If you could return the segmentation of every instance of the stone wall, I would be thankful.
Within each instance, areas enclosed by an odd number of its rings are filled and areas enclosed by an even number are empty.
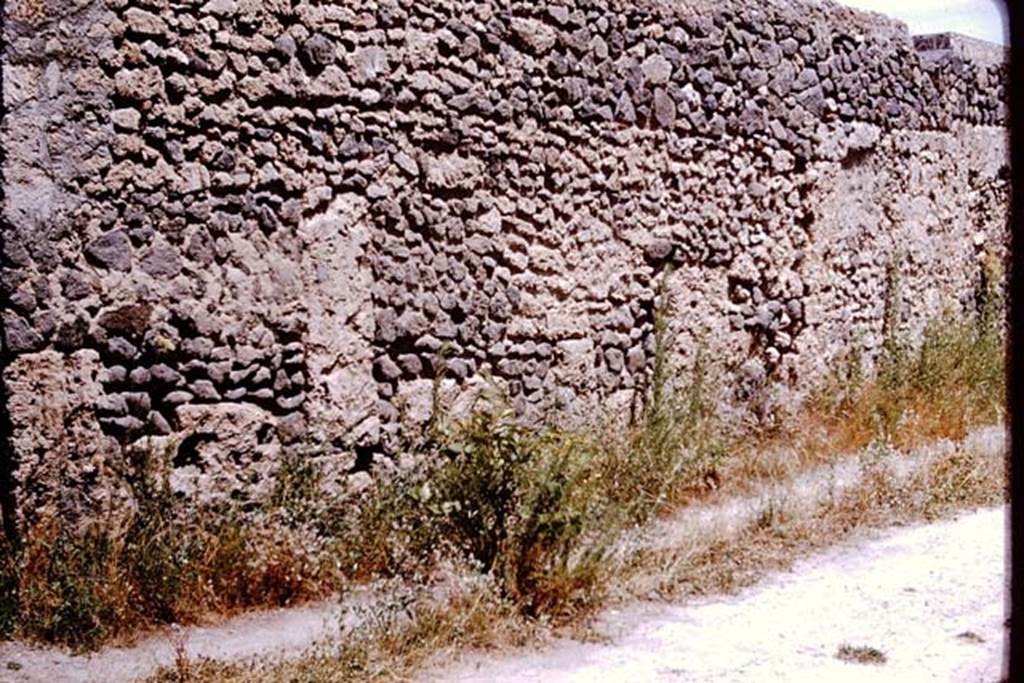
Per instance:
[[[903,325],[913,332],[945,306],[970,308],[982,251],[1003,248],[1008,185],[1002,52],[991,46],[911,39],[902,23],[825,2],[685,2],[562,0],[557,2],[274,0],[7,0],[4,28],[3,303],[6,412],[12,431],[4,469],[16,486],[5,516],[60,501],[72,508],[104,510],[124,498],[123,473],[137,448],[166,448],[178,489],[247,496],[269,482],[282,449],[317,445],[341,473],[363,469],[392,449],[403,426],[426,420],[440,350],[447,350],[445,389],[463,400],[487,380],[502,385],[523,415],[577,420],[627,410],[641,393],[651,363],[655,291],[667,265],[683,364],[700,344],[712,349],[736,387],[739,404],[768,389],[797,397],[852,343],[874,351],[880,344],[888,269],[900,269]]]

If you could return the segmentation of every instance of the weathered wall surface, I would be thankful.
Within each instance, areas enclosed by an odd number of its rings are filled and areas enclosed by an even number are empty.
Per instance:
[[[768,386],[800,393],[851,343],[880,344],[887,268],[899,263],[905,326],[914,330],[944,306],[970,306],[982,251],[1002,245],[1007,181],[1000,51],[947,38],[915,45],[901,24],[827,3],[672,2],[447,0],[443,2],[260,0],[8,0],[4,28],[4,368],[13,450],[5,462],[24,510],[60,499],[97,510],[116,503],[128,454],[151,438],[171,445],[176,486],[246,494],[265,483],[281,450],[306,441],[357,454],[336,463],[342,469],[361,467],[407,423],[425,420],[438,350],[449,347],[448,382],[457,392],[492,376],[525,414],[581,417],[629,407],[642,387],[651,361],[654,291],[667,264],[684,361],[702,339],[739,381],[739,398]]]

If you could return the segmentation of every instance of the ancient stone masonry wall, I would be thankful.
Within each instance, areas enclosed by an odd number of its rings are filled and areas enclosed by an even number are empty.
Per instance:
[[[522,414],[570,419],[629,408],[642,388],[651,362],[655,289],[667,265],[684,362],[701,342],[716,351],[746,396],[769,386],[803,390],[852,342],[873,350],[880,343],[887,268],[899,262],[906,327],[916,329],[945,305],[967,306],[978,276],[977,255],[1002,244],[1006,182],[1002,60],[933,40],[917,49],[902,24],[826,2],[677,2],[440,0],[428,2],[318,0],[7,0],[4,30],[4,373],[12,432],[8,464],[22,510],[59,500],[74,508],[104,509],[126,496],[120,483],[134,448],[167,444],[177,488],[247,496],[268,482],[282,449],[310,443],[327,447],[340,471],[358,470],[392,446],[402,425],[426,419],[439,351],[447,350],[447,386],[464,393],[489,378],[503,385]]]

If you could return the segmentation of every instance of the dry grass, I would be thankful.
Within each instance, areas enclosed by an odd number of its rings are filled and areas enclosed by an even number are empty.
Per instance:
[[[903,479],[889,469],[884,458],[867,458],[861,483],[840,496],[808,509],[787,506],[786,501],[770,501],[759,516],[734,533],[703,533],[661,550],[634,554],[623,563],[609,565],[605,580],[621,586],[620,599],[651,598],[652,587],[664,598],[732,592],[749,585],[770,572],[787,568],[807,553],[837,543],[855,531],[933,519],[962,509],[1004,502],[1007,492],[1001,459],[954,450]],[[427,596],[399,602],[401,611],[388,604],[376,607],[366,627],[342,639],[339,645],[321,648],[296,660],[232,664],[183,660],[157,674],[147,683],[241,683],[245,681],[326,681],[335,682],[411,680],[415,673],[460,651],[523,645],[549,633],[543,623],[524,616],[511,602],[502,599],[497,585],[476,581],[470,588],[440,600]],[[847,654],[857,661],[878,663],[870,653],[852,647]]]
[[[960,441],[979,426],[1003,422],[1005,410],[1004,338],[992,315],[983,311],[975,321],[963,322],[949,315],[928,325],[920,345],[891,342],[878,361],[874,378],[863,377],[859,357],[855,354],[839,362],[831,374],[795,414],[787,416],[779,429],[745,435],[733,443],[732,456],[724,461],[719,474],[722,482],[741,487],[759,482],[789,479],[802,471],[860,451],[878,442],[906,451],[939,440]]]
[[[665,598],[730,593],[751,584],[771,572],[788,569],[795,560],[813,551],[837,544],[857,531],[938,519],[955,511],[1004,503],[1009,495],[1003,459],[956,449],[938,457],[908,477],[901,477],[891,466],[898,453],[885,457],[870,455],[862,461],[863,477],[851,489],[811,507],[797,505],[792,501],[769,500],[755,519],[735,533],[710,533],[682,540],[671,547],[635,553],[619,572],[625,596],[647,598],[653,592]]]
[[[196,683],[203,681],[222,683],[240,683],[257,680],[266,683],[292,683],[298,681],[315,681],[325,683],[407,681],[411,674],[430,660],[460,650],[524,644],[539,633],[539,627],[523,619],[511,604],[500,599],[493,585],[477,577],[441,598],[416,589],[397,591],[388,603],[376,606],[370,614],[365,625],[343,636],[337,645],[325,644],[295,661],[264,660],[242,664],[227,664],[205,660],[196,662],[181,654],[174,664],[148,679],[149,683]]]
[[[157,469],[146,469],[133,480],[138,507],[112,519],[88,520],[74,526],[55,517],[45,517],[31,527],[22,546],[0,548],[0,582],[6,586],[0,605],[0,620],[8,633],[45,642],[65,644],[79,651],[114,641],[125,642],[158,624],[193,623],[210,617],[221,618],[245,609],[283,606],[328,595],[339,579],[333,565],[306,545],[303,537],[280,525],[258,525],[231,510],[191,509],[174,497]]]
[[[17,553],[16,580],[13,584],[15,622],[18,634],[46,642],[61,643],[78,650],[88,650],[104,642],[124,641],[157,624],[194,623],[208,617],[221,618],[245,609],[286,605],[326,595],[324,576],[292,537],[253,530],[227,522],[154,525],[131,514],[118,523],[91,524],[83,529],[70,530],[50,518],[32,528],[31,541]]]
[[[583,433],[524,426],[497,400],[463,420],[448,420],[439,409],[423,443],[410,444],[420,465],[354,499],[326,490],[309,461],[291,460],[272,495],[255,514],[223,509],[200,512],[183,508],[166,486],[165,459],[154,458],[137,474],[139,509],[118,520],[72,528],[46,519],[27,535],[24,545],[0,554],[0,629],[19,636],[87,648],[163,623],[185,623],[246,608],[288,604],[345,590],[352,583],[388,578],[420,586],[446,556],[456,557],[490,581],[486,590],[450,604],[418,599],[412,613],[320,657],[326,680],[350,680],[344,676],[383,676],[379,663],[397,671],[449,637],[467,645],[487,643],[511,624],[517,633],[532,623],[579,624],[608,600],[609,586],[651,586],[664,595],[730,591],[814,548],[835,542],[853,529],[941,515],[949,510],[1003,499],[1002,468],[965,454],[940,458],[923,479],[901,482],[875,466],[854,491],[809,515],[775,500],[740,534],[707,532],[670,551],[640,551],[621,565],[610,560],[615,541],[626,530],[679,510],[713,490],[733,496],[765,480],[787,480],[803,469],[874,444],[903,448],[940,438],[962,438],[969,429],[1002,417],[1002,337],[994,315],[983,311],[976,322],[932,325],[919,348],[888,342],[874,381],[862,380],[856,363],[842,366],[784,432],[727,434],[712,409],[717,394],[702,363],[684,377],[671,368],[665,310],[657,317],[655,367],[650,395],[636,424],[624,431]],[[430,628],[444,635],[432,641]]]

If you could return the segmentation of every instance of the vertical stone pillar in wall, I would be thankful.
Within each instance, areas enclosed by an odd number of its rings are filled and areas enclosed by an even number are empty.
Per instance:
[[[331,204],[327,211],[304,223],[299,229],[302,260],[302,289],[300,294],[308,321],[305,343],[308,371],[311,377],[308,413],[312,432],[321,440],[347,446],[374,444],[380,439],[377,412],[377,386],[372,374],[373,353],[370,341],[374,330],[374,310],[372,300],[373,277],[369,259],[371,232],[365,199],[350,194],[342,195]]]
[[[3,346],[0,357],[3,382],[0,412],[0,498],[6,531],[27,522],[26,514],[55,514],[87,507],[101,514],[122,495],[115,482],[117,442],[100,434],[95,418],[100,366],[96,351],[81,349],[83,332],[80,320],[58,303],[61,293],[67,298],[84,297],[94,282],[80,271],[62,272],[69,253],[79,248],[76,229],[90,219],[82,209],[82,186],[92,184],[110,163],[104,114],[112,84],[99,65],[100,55],[111,45],[110,14],[102,1],[10,0],[0,5],[3,10],[0,67],[3,101],[0,135],[0,199],[0,310]]]

